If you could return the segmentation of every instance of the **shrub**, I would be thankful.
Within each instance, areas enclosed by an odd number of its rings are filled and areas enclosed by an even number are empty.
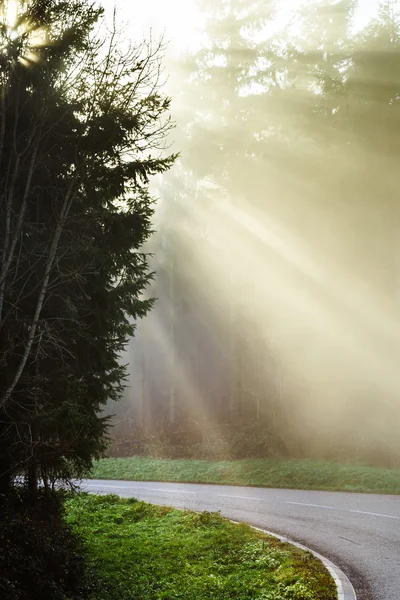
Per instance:
[[[36,504],[29,503],[23,489],[14,489],[10,496],[0,498],[0,597],[9,600],[84,600],[90,597],[95,586],[95,579],[87,568],[82,545],[79,538],[63,520],[63,499],[61,493],[48,497],[40,494]]]

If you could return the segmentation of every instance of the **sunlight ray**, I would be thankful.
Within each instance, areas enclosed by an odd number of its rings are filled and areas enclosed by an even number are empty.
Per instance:
[[[267,272],[267,276],[253,287],[251,306],[246,307],[259,330],[264,328],[267,339],[273,339],[286,362],[294,365],[300,378],[311,379],[315,389],[311,394],[318,396],[325,387],[324,395],[334,395],[343,405],[348,397],[365,387],[367,381],[381,388],[390,403],[400,391],[397,375],[397,366],[400,355],[399,319],[388,317],[379,295],[356,283],[353,279],[340,273],[329,262],[323,265],[310,257],[305,245],[278,225],[259,217],[255,218],[229,205],[224,205],[222,226],[215,225],[215,238],[221,253],[209,273],[216,299],[223,294],[227,303],[230,292],[221,276],[221,272],[227,272],[235,266],[237,276],[242,277],[244,271],[250,279],[253,273]],[[233,221],[272,250],[274,257],[267,260],[265,254],[259,256],[250,248],[245,236],[241,238],[234,229],[230,231],[229,220]],[[301,353],[300,348],[303,343],[310,347],[307,356]],[[336,387],[334,393],[329,389],[332,384]],[[335,366],[329,357],[335,356]],[[224,258],[221,251],[223,247],[226,251]],[[271,327],[271,314],[275,322]],[[246,280],[241,282],[246,289]]]

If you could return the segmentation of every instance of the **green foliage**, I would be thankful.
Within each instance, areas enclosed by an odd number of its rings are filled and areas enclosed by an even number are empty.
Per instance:
[[[219,484],[243,485],[266,487],[324,490],[355,492],[400,494],[400,469],[390,469],[352,464],[344,464],[325,461],[309,460],[261,459],[227,461],[154,459],[136,456],[129,458],[109,458],[96,461],[91,472],[91,477],[101,479],[114,479],[154,481],[166,481]]]
[[[218,527],[222,526],[224,522],[220,514],[220,511],[216,512],[204,511],[200,513],[193,513],[191,522],[191,526],[196,527],[202,527],[202,526],[210,528],[211,527]]]
[[[198,600],[225,600],[229,598],[240,600],[270,599],[275,600],[333,600],[337,597],[334,583],[324,566],[310,555],[243,525],[235,525],[216,514],[206,512],[199,514],[146,504],[142,502],[119,499],[115,496],[92,496],[80,494],[67,501],[67,522],[83,537],[88,555],[101,583],[101,593],[95,600],[132,600],[138,598],[152,600]]]

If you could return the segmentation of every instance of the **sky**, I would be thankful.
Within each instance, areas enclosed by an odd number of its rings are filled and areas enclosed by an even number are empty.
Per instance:
[[[151,28],[156,35],[164,34],[169,43],[169,53],[175,54],[198,49],[204,37],[204,29],[205,19],[204,14],[200,11],[197,0],[148,0],[144,3],[137,3],[131,0],[102,0],[98,2],[110,13],[115,6],[120,17],[129,23],[129,30],[133,37],[146,35]],[[308,4],[321,4],[327,0],[281,0],[278,4],[278,10],[275,18],[261,34],[267,37],[277,32],[286,26],[300,8]],[[380,0],[361,0],[354,19],[354,32],[360,31],[376,13]],[[17,0],[8,0],[8,22],[12,21],[16,12]]]
[[[175,54],[198,49],[202,42],[205,19],[199,8],[197,0],[148,0],[144,3],[136,3],[131,0],[104,0],[100,3],[108,9],[116,5],[125,19],[129,20],[132,30],[139,34],[146,33],[151,27],[157,34],[165,31],[166,39],[170,41],[170,52]],[[263,34],[272,34],[284,28],[302,6],[309,4],[322,4],[327,0],[280,0],[276,17]],[[361,0],[354,19],[354,33],[362,30],[376,13],[379,5],[380,0]]]
[[[180,53],[187,50],[196,49],[201,42],[201,29],[204,22],[195,0],[171,0],[167,2],[162,0],[149,0],[141,3],[130,0],[104,0],[99,3],[109,10],[115,6],[121,17],[129,23],[129,29],[133,34],[138,36],[147,35],[150,29],[157,35],[165,34],[166,39],[169,43],[171,53]]]

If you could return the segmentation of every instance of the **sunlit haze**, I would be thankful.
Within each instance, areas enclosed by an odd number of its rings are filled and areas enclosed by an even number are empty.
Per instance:
[[[374,110],[380,123],[388,123],[384,114],[399,97],[393,73],[371,60],[370,66],[361,58],[368,43],[378,59],[387,42],[383,28],[387,19],[392,45],[399,4],[375,0],[344,3],[325,0],[298,0],[264,3],[227,0],[217,6],[209,2],[164,2],[153,0],[137,10],[128,2],[116,3],[136,33],[151,28],[171,41],[166,57],[173,116],[178,126],[170,140],[182,156],[172,173],[154,187],[160,198],[156,227],[160,230],[154,241],[156,279],[152,292],[159,299],[151,316],[140,327],[127,355],[131,365],[131,387],[125,397],[142,420],[153,414],[188,415],[209,423],[210,431],[226,408],[229,413],[269,414],[287,424],[290,414],[304,431],[316,431],[333,440],[360,425],[359,435],[390,446],[397,437],[397,420],[400,415],[400,321],[399,316],[400,224],[397,217],[395,139],[374,125]],[[153,374],[145,392],[142,383],[146,368]]]
[[[138,32],[152,29],[159,34],[165,32],[166,39],[170,41],[170,51],[192,51],[200,47],[203,37],[203,27],[207,16],[201,11],[197,0],[173,0],[167,3],[162,0],[150,0],[138,8],[137,4],[128,0],[106,0],[99,3],[108,9],[116,7],[122,16],[130,22],[132,28]],[[326,0],[282,0],[277,2],[277,9],[273,19],[252,39],[257,40],[258,35],[265,39],[274,34],[285,29],[289,24],[296,29],[298,11],[303,8],[312,5],[323,5]],[[362,30],[376,13],[378,9],[380,0],[361,0],[354,14],[352,27],[354,32]]]

